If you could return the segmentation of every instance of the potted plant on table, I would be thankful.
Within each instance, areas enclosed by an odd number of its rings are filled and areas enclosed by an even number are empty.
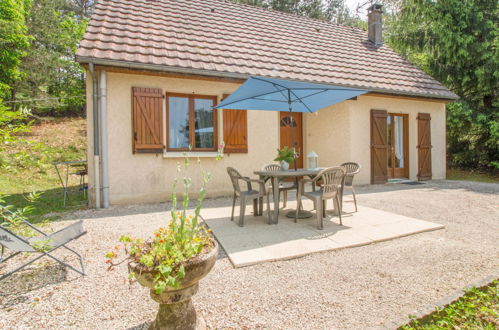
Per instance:
[[[189,160],[186,156],[183,165],[178,165],[177,176],[173,184],[172,203],[169,223],[153,232],[152,237],[145,239],[123,236],[119,240],[121,245],[116,246],[114,250],[106,254],[108,264],[110,269],[124,262],[128,262],[129,278],[150,289],[151,298],[160,304],[155,321],[151,324],[150,329],[195,329],[198,321],[191,299],[198,289],[198,284],[201,279],[206,276],[215,264],[218,253],[218,245],[211,233],[201,222],[200,214],[202,203],[206,194],[206,186],[211,176],[203,170],[198,158],[198,162],[202,176],[202,187],[200,188],[195,208],[189,212],[189,190],[192,182],[186,173],[189,166]],[[183,197],[180,210],[177,209],[177,199],[176,188],[180,180],[183,185]],[[124,251],[125,257],[117,262],[119,251]]]
[[[277,149],[278,154],[274,161],[279,161],[280,165],[283,170],[288,170],[290,165],[294,160],[296,157],[294,150],[286,146],[285,147],[281,149]]]

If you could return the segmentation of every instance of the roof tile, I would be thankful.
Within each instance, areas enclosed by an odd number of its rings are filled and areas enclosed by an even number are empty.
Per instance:
[[[347,86],[353,86],[378,91],[453,99],[458,97],[434,79],[405,60],[387,46],[376,47],[367,40],[367,33],[363,30],[222,0],[109,0],[98,2],[77,53],[77,58],[80,62],[99,61],[126,61],[130,67],[133,63],[157,66],[159,71],[178,68],[227,74],[268,76],[277,78],[303,80]]]

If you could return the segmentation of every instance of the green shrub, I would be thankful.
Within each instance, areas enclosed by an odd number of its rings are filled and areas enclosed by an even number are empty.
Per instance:
[[[466,168],[499,168],[499,116],[498,111],[476,111],[477,106],[474,107],[465,101],[453,102],[447,106],[447,135],[449,162],[451,166]]]
[[[414,319],[408,324],[400,328],[405,330],[420,329],[487,329],[494,330],[499,328],[499,280],[495,280],[489,285],[483,288],[474,288],[468,289],[464,295],[456,301],[444,308],[438,309],[433,313],[428,316],[421,319]]]

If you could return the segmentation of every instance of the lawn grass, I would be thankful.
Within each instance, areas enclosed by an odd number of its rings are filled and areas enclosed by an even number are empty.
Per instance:
[[[29,217],[32,222],[39,222],[47,218],[53,220],[61,217],[58,213],[76,210],[87,207],[82,191],[78,191],[79,177],[75,175],[69,175],[69,184],[74,192],[70,196],[65,208],[63,204],[63,190],[53,164],[57,161],[81,160],[86,159],[85,119],[80,118],[71,118],[69,119],[46,120],[39,124],[32,127],[31,132],[18,136],[17,141],[7,146],[3,146],[4,153],[0,169],[0,190],[6,205],[12,205],[16,208],[23,208],[29,204],[25,196],[34,191],[40,192],[40,198],[33,204],[35,208]],[[70,173],[76,172],[76,168],[70,168]]]
[[[499,280],[495,280],[490,285],[480,288],[474,288],[467,290],[464,296],[442,309],[438,309],[433,313],[421,319],[414,319],[408,324],[399,328],[404,330],[421,329],[487,329],[494,330],[499,328]]]
[[[491,183],[499,183],[499,175],[497,174],[478,171],[458,169],[453,168],[449,168],[447,171],[447,179],[450,180],[471,181]]]

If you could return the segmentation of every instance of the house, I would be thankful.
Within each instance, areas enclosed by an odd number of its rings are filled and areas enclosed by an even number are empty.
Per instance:
[[[95,206],[113,204],[168,200],[177,164],[189,146],[193,146],[192,155],[202,157],[204,168],[212,173],[209,196],[229,194],[232,190],[225,168],[231,165],[247,176],[274,160],[277,148],[290,144],[290,124],[294,125],[297,133],[298,166],[306,166],[306,154],[314,150],[319,156],[319,166],[334,166],[346,161],[356,161],[362,165],[362,172],[355,178],[358,184],[382,183],[391,178],[408,178],[413,180],[444,179],[446,171],[446,145],[445,104],[457,99],[456,95],[382,44],[381,21],[382,10],[380,4],[369,7],[369,31],[221,0],[108,0],[97,4],[75,58],[87,69],[87,119],[90,201]],[[267,111],[211,110],[212,106],[235,90],[251,75],[312,82],[365,89],[368,93],[323,109],[315,114],[296,115],[292,124],[287,114]],[[223,140],[226,146],[223,160],[215,161],[217,147]]]

